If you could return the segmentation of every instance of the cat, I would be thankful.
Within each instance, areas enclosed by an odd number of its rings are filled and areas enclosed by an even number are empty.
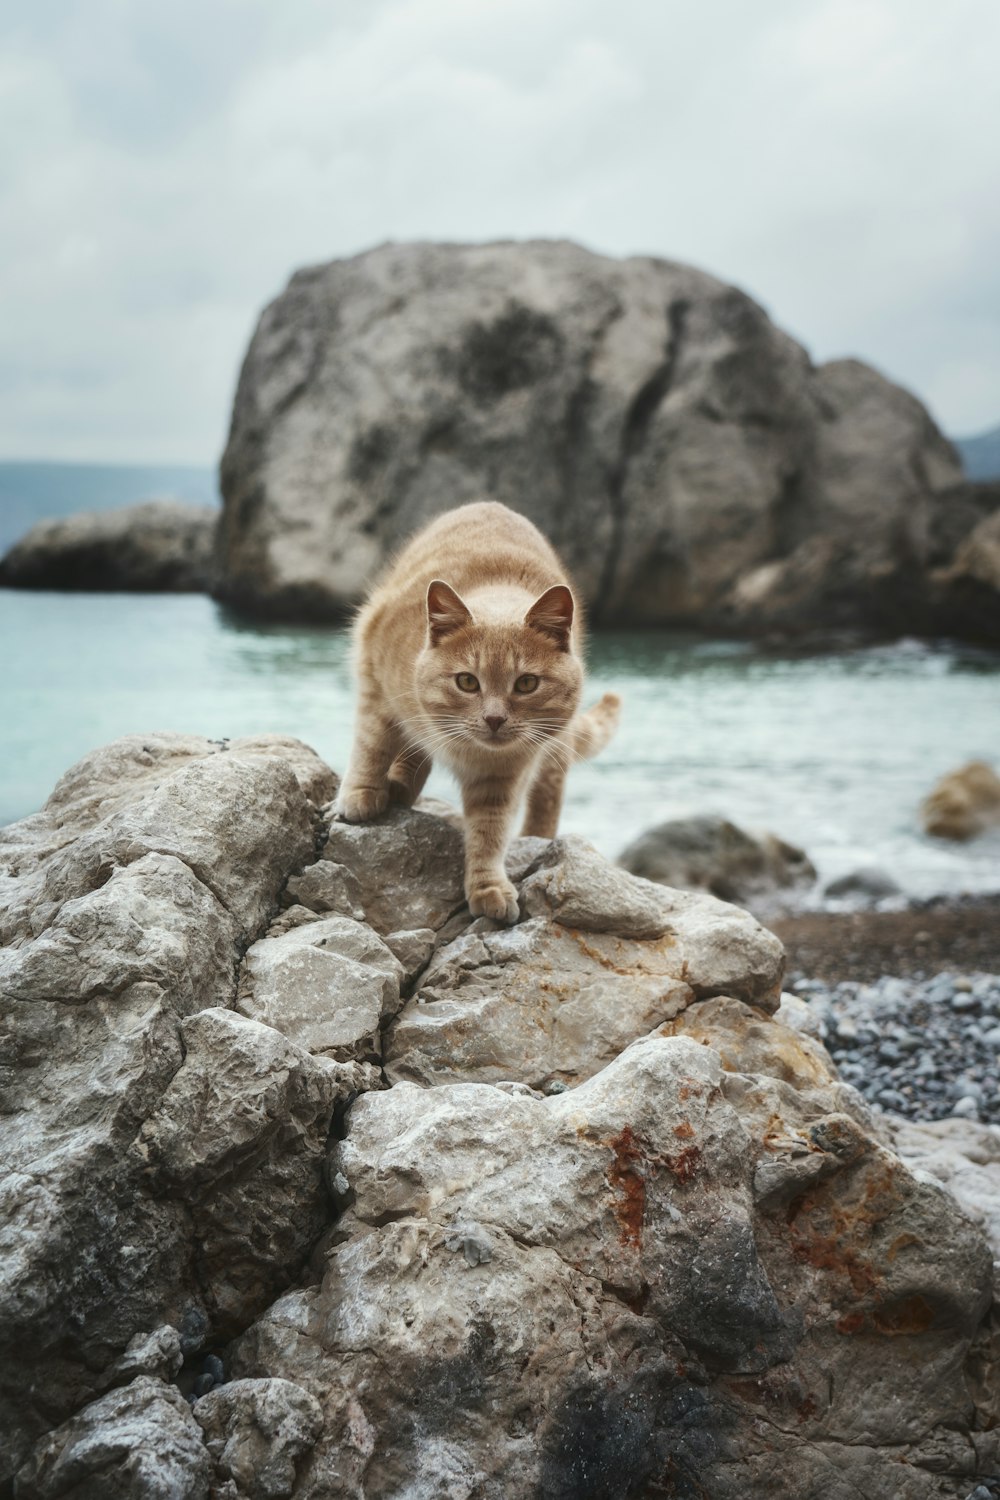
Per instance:
[[[357,619],[354,635],[358,701],[354,743],[335,811],[340,820],[359,824],[377,818],[391,804],[413,805],[437,757],[455,774],[461,788],[465,843],[465,892],[471,914],[512,924],[518,916],[517,892],[505,873],[504,858],[517,808],[526,800],[522,834],[550,838],[556,834],[568,764],[597,753],[614,733],[621,700],[609,692],[585,714],[578,714],[583,679],[581,611],[554,548],[530,521],[499,503],[484,502],[465,505],[439,516],[408,542],[372,590]]]

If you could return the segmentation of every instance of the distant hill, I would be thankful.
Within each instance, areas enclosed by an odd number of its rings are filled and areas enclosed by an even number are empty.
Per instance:
[[[39,520],[63,517],[79,511],[113,509],[144,499],[169,497],[204,504],[219,504],[216,473],[213,468],[175,465],[143,466],[11,461],[0,461],[0,554]]]
[[[975,480],[1000,478],[1000,425],[986,432],[972,437],[953,440],[960,454],[968,477]]]

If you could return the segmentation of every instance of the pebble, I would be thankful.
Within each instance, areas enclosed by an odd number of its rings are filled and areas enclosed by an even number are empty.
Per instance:
[[[806,975],[791,975],[787,988],[804,1001],[817,1023],[826,1029],[829,1050],[842,1078],[859,1090],[869,1103],[919,1121],[952,1117],[1000,1124],[1000,975],[943,973],[922,977],[885,976],[871,985],[845,981],[833,986]]]

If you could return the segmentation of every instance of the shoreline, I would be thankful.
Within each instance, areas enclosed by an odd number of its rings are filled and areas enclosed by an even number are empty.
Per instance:
[[[1000,974],[1000,892],[989,895],[938,896],[897,911],[864,910],[853,912],[812,911],[783,915],[765,923],[786,946],[788,981],[799,975],[835,984],[846,981],[870,983],[885,975],[901,978],[928,979],[943,971]]]

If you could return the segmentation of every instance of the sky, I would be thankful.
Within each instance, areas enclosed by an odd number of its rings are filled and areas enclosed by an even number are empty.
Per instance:
[[[867,360],[918,394],[950,435],[966,435],[1000,423],[1000,3],[988,0],[477,0],[0,0],[0,458],[214,464],[223,447],[239,365],[259,312],[296,269],[390,240],[568,237],[609,255],[655,254],[692,263],[746,289],[819,360],[850,354]]]

